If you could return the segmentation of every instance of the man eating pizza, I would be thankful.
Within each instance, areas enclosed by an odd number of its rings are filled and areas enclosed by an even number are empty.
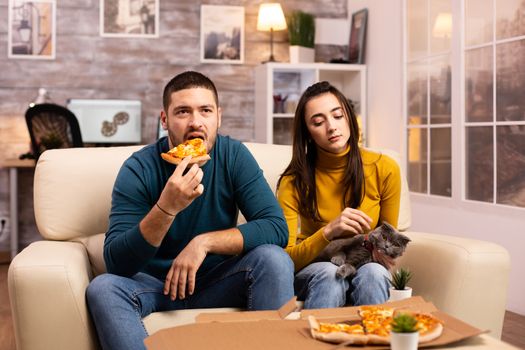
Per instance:
[[[168,135],[136,152],[124,163],[117,177],[113,191],[109,226],[104,243],[104,256],[108,273],[96,277],[87,288],[87,301],[103,349],[144,349],[143,339],[148,336],[141,319],[153,312],[190,308],[241,307],[250,310],[277,309],[293,296],[293,263],[283,249],[288,240],[287,226],[280,208],[257,163],[246,147],[239,141],[217,134],[222,120],[216,87],[211,80],[198,72],[185,72],[174,77],[164,88],[161,122]],[[174,165],[161,157],[180,144],[189,145],[202,143],[208,156],[205,164],[192,163],[192,156],[181,158]],[[239,208],[248,222],[237,227],[237,217]]]

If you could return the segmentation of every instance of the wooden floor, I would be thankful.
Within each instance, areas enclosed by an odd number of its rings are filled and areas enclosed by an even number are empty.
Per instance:
[[[14,334],[12,321],[10,308],[8,291],[7,282],[7,278],[8,264],[0,264],[0,348],[3,350],[16,350],[15,343]]]
[[[0,348],[3,350],[16,350],[8,295],[7,278],[8,264],[0,264]],[[515,346],[522,349],[525,349],[525,316],[520,315],[509,311],[506,311],[503,331],[502,340]]]

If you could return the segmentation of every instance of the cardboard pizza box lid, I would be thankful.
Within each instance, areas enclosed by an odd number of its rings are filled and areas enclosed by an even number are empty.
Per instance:
[[[318,350],[329,349],[335,345],[316,341],[311,338],[308,329],[308,322],[304,320],[260,320],[245,322],[221,322],[199,323],[175,327],[159,331],[145,339],[145,343],[148,350],[161,350],[186,349],[199,350],[222,349],[235,350],[239,349],[262,350],[276,349],[297,350]]]
[[[240,321],[244,322],[249,321],[272,320],[280,320],[285,319],[291,312],[296,311],[297,305],[295,296],[291,299],[278,310],[256,311],[241,311],[235,312],[213,313],[202,313],[196,316],[196,323],[221,322],[236,322]]]
[[[197,316],[197,323],[160,330],[146,338],[145,343],[148,350],[189,349],[202,350],[216,349],[220,350],[253,349],[286,349],[311,350],[324,349],[329,350],[334,349],[335,345],[316,340],[311,337],[308,323],[306,319],[294,320],[284,320],[283,315],[285,316],[295,309],[295,299],[294,298],[279,310],[273,311],[238,312],[219,314],[204,314]],[[434,305],[425,301],[420,296],[406,300],[387,304],[397,307],[426,312],[430,312],[444,322],[443,334],[434,341],[420,345],[420,347],[447,345],[484,333],[485,332],[436,309]],[[306,318],[310,313],[326,322],[348,320],[357,315],[357,307],[346,307],[333,309],[301,310],[301,317]],[[361,350],[378,349],[388,349],[388,346],[368,346],[357,348]],[[352,349],[357,347],[346,347]]]

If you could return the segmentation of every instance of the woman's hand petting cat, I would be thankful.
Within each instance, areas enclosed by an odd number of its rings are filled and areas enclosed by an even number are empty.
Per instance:
[[[351,208],[345,208],[340,215],[326,225],[323,231],[323,234],[327,240],[331,241],[331,240],[343,237],[349,237],[367,232],[371,229],[370,224],[372,223],[372,219],[365,213],[359,210]]]

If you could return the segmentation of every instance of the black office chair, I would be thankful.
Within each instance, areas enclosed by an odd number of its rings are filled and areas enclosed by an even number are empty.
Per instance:
[[[64,107],[59,105],[48,103],[38,104],[29,108],[26,112],[25,117],[31,140],[33,156],[36,160],[45,150],[51,149],[64,148],[83,147],[83,143],[79,125],[77,118],[71,111]]]

